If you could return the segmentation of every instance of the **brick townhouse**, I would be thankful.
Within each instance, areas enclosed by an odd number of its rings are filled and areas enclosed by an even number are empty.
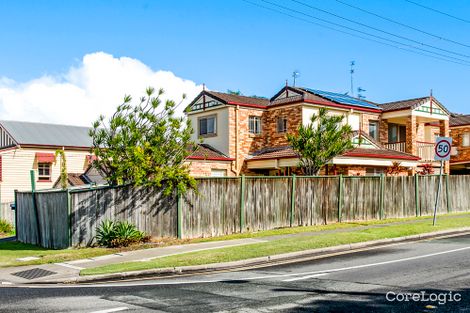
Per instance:
[[[450,133],[453,140],[453,147],[450,166],[451,172],[453,174],[470,174],[470,115],[453,114],[450,119]]]
[[[393,165],[399,165],[401,175],[413,174],[420,171],[423,165],[429,163],[436,167],[433,151],[434,137],[438,135],[449,135],[449,120],[450,114],[446,108],[432,96],[382,104],[351,97],[347,95],[307,88],[285,86],[270,99],[244,96],[204,90],[188,105],[186,113],[194,128],[193,140],[203,139],[203,145],[187,159],[193,176],[236,176],[241,174],[258,175],[287,175],[298,171],[299,156],[290,148],[285,133],[296,133],[299,125],[309,123],[310,117],[322,107],[328,108],[330,114],[340,114],[345,116],[345,121],[350,124],[354,132],[353,149],[336,158],[323,170],[323,174],[373,175],[384,173]]]

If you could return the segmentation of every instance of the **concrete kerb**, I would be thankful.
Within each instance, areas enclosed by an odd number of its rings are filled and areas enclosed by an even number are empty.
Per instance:
[[[348,244],[336,246],[268,256],[236,261],[220,263],[202,265],[167,268],[107,274],[86,276],[81,276],[63,281],[44,281],[39,284],[54,284],[61,283],[66,284],[85,283],[94,283],[153,277],[163,277],[204,273],[239,269],[251,267],[260,267],[282,263],[297,262],[299,261],[331,256],[337,254],[352,252],[366,248],[380,247],[392,244],[409,242],[444,237],[448,237],[470,233],[470,226],[456,229],[438,231],[434,232],[395,238]]]

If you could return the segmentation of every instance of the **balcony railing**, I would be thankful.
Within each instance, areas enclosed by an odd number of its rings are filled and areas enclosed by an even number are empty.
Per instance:
[[[430,162],[434,161],[435,153],[435,144],[430,142],[417,142],[417,146],[418,156],[422,159],[420,160],[426,162]]]
[[[417,156],[419,156],[420,157],[422,162],[430,162],[434,161],[435,152],[434,149],[434,143],[428,142],[422,142],[418,141],[416,142],[417,150]],[[403,152],[407,152],[406,149],[406,142],[397,142],[395,143],[385,143],[384,146],[385,148],[397,151]]]
[[[385,148],[392,150],[403,152],[407,151],[406,150],[406,142],[396,142],[394,143],[386,143],[384,144]]]

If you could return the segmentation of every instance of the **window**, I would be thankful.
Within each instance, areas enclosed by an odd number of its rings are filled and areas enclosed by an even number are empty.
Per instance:
[[[406,140],[406,126],[402,125],[394,124],[389,124],[388,131],[388,142],[391,143],[405,142]]]
[[[260,134],[261,132],[261,118],[257,116],[249,116],[249,132],[252,134]]]
[[[199,118],[199,135],[202,136],[215,136],[216,134],[216,116],[215,115],[211,116],[203,117]]]
[[[378,121],[369,121],[369,136],[376,140],[378,140],[378,137],[379,125]]]
[[[287,118],[283,117],[279,117],[277,120],[277,132],[280,133],[285,133],[287,130]]]
[[[227,170],[223,169],[211,169],[211,177],[223,177],[227,176]]]
[[[38,181],[51,181],[51,163],[38,163]]]
[[[470,132],[467,132],[462,135],[462,146],[465,147],[469,147],[470,145]]]

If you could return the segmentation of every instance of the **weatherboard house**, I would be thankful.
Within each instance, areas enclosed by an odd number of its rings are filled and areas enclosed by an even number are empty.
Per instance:
[[[60,156],[56,157],[55,152],[59,149],[64,149],[67,165],[67,170],[72,173],[83,173],[89,166],[92,158],[90,153],[92,142],[88,134],[89,128],[85,127],[14,121],[0,121],[0,203],[10,203],[14,201],[14,190],[24,191],[31,188],[30,171],[34,169],[36,189],[51,189],[60,174]]]
[[[207,90],[202,91],[188,106],[186,112],[195,130],[193,140],[203,138],[203,148],[188,159],[192,176],[237,176],[241,174],[254,175],[287,175],[298,172],[299,158],[289,145],[286,137],[286,133],[296,133],[299,125],[309,123],[310,117],[322,107],[328,108],[330,114],[339,114],[345,116],[345,120],[354,130],[354,149],[334,158],[323,170],[323,174],[371,175],[386,174],[391,167],[398,168],[398,175],[408,175],[422,171],[425,164],[438,168],[438,164],[434,162],[434,142],[436,136],[448,136],[450,113],[435,97],[431,96],[380,104],[337,93],[299,87],[285,86],[271,98],[250,97]],[[445,170],[449,172],[449,163]]]

